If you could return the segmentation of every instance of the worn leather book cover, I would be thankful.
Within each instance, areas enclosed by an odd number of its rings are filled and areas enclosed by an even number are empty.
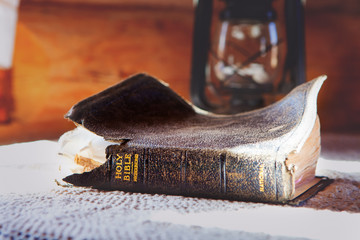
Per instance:
[[[315,168],[320,150],[320,134],[316,108],[317,94],[326,77],[322,76],[295,89],[284,98],[274,104],[264,108],[234,115],[218,115],[203,111],[185,101],[162,82],[146,74],[138,74],[74,105],[65,117],[77,124],[78,128],[63,135],[60,140],[62,161],[63,181],[78,186],[85,186],[103,189],[169,194],[264,202],[287,202],[303,192],[318,181],[315,177]]]

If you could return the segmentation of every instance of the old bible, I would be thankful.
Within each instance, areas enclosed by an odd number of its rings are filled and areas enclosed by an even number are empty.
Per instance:
[[[74,122],[78,127],[60,137],[60,148],[62,181],[71,185],[110,190],[120,190],[138,192],[170,194],[263,202],[287,202],[302,194],[321,180],[314,175],[320,152],[320,125],[317,113],[317,95],[323,82],[327,78],[323,76],[299,86],[280,101],[261,109],[233,115],[217,115],[199,109],[186,101],[169,88],[166,84],[146,74],[138,74],[74,105],[65,117]]]

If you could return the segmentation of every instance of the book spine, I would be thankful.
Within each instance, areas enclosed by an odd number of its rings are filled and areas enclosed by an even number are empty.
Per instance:
[[[279,172],[274,161],[269,161],[269,157],[265,156],[249,156],[233,154],[226,151],[168,148],[153,148],[129,147],[118,145],[111,145],[107,149],[109,188],[128,191],[171,194],[189,196],[219,198],[223,199],[256,201],[269,202],[278,202],[283,198],[278,196],[279,181]]]

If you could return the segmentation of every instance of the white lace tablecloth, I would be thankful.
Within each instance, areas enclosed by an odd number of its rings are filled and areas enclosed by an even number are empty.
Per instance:
[[[0,146],[0,239],[272,239],[360,239],[360,135],[323,135],[323,149],[316,174],[336,179],[334,185],[322,192],[303,207],[298,207],[219,200],[192,198],[175,196],[127,193],[120,191],[105,192],[91,189],[79,188],[65,188],[57,186],[54,181],[57,174],[57,142],[42,141]]]

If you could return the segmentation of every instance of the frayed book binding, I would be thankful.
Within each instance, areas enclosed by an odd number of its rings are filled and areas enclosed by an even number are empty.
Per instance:
[[[63,180],[76,186],[84,186],[110,190],[121,190],[139,192],[172,194],[190,196],[262,202],[285,203],[296,205],[301,204],[300,197],[313,186],[325,186],[324,179],[315,177],[315,170],[320,151],[320,123],[317,113],[317,95],[326,76],[322,76],[312,81],[299,86],[281,100],[267,107],[253,111],[234,115],[218,115],[200,110],[180,97],[162,82],[146,74],[138,74],[106,90],[84,100],[73,106],[66,116],[79,127],[65,134],[60,139]]]

